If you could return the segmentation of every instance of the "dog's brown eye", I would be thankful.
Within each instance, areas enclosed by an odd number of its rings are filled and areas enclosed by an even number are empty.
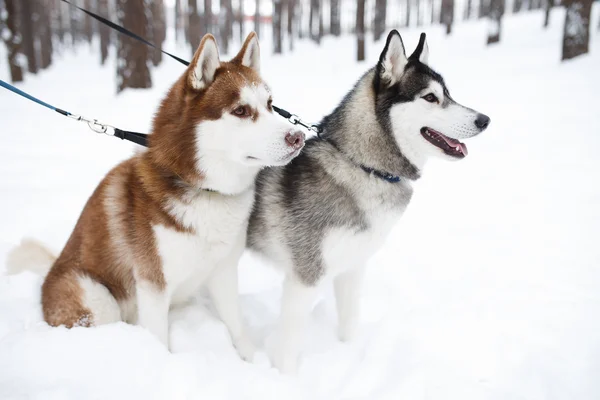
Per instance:
[[[438,102],[438,98],[432,93],[430,93],[425,96],[422,98],[431,103],[436,103]]]
[[[245,117],[249,115],[248,108],[245,106],[240,106],[236,108],[235,108],[232,113],[236,116],[241,117]]]

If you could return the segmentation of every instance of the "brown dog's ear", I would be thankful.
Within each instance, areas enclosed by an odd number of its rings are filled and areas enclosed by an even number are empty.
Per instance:
[[[214,79],[215,73],[220,64],[218,49],[215,38],[211,34],[207,34],[203,38],[188,68],[188,82],[191,87],[196,90],[202,90],[208,87]]]
[[[259,45],[258,38],[255,32],[251,32],[247,37],[241,49],[232,62],[248,67],[254,70],[258,73],[260,73],[260,50]]]

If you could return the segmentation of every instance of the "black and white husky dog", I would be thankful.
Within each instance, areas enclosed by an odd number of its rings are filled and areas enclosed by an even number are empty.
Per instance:
[[[359,292],[366,262],[379,248],[408,205],[412,195],[412,182],[419,178],[428,156],[437,156],[451,160],[463,159],[467,154],[467,148],[460,140],[474,136],[486,129],[491,120],[487,116],[458,103],[451,97],[442,77],[428,66],[428,49],[424,33],[412,55],[407,58],[400,34],[395,29],[389,35],[377,65],[366,73],[332,113],[323,119],[321,137],[308,140],[302,154],[285,167],[262,170],[257,181],[257,195],[249,226],[247,246],[284,268],[286,275],[284,283],[278,342],[272,361],[283,372],[295,372],[306,322],[318,293],[326,282],[333,281],[339,321],[339,336],[341,340],[350,340],[357,329]]]

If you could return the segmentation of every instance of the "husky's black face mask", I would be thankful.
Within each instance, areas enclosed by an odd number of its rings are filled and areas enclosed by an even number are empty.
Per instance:
[[[442,77],[427,65],[429,52],[425,33],[421,34],[418,46],[410,57],[406,56],[404,45],[399,33],[394,29],[388,36],[386,44],[375,70],[373,83],[376,96],[376,110],[378,121],[392,132],[403,154],[417,166],[422,165],[427,157],[431,155],[454,160],[463,158],[468,154],[466,145],[459,140],[473,137],[486,129],[490,121],[489,117],[458,103],[451,97]]]

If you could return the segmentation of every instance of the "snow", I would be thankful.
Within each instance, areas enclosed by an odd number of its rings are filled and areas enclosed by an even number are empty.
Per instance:
[[[448,39],[440,27],[427,28],[431,64],[443,74],[455,99],[488,114],[493,121],[487,132],[469,142],[469,157],[457,163],[430,162],[418,184],[410,207],[379,253],[370,262],[363,296],[361,333],[354,343],[340,343],[335,336],[335,307],[330,289],[314,309],[298,377],[282,376],[266,361],[281,295],[281,275],[247,253],[242,260],[240,278],[243,314],[261,351],[256,364],[241,362],[205,294],[170,315],[171,354],[145,329],[121,323],[93,328],[51,328],[43,322],[39,303],[42,278],[28,272],[13,276],[0,276],[0,399],[387,399],[594,400],[600,398],[600,247],[596,242],[600,234],[600,157],[600,117],[596,95],[600,90],[600,43],[597,29],[600,6],[593,9],[590,55],[559,63],[564,10],[554,9],[549,30],[542,30],[543,11],[504,18],[501,43],[486,49],[486,21],[458,24]],[[102,176],[113,166],[135,151],[135,145],[92,132],[85,126],[4,91],[0,93],[2,140],[0,151],[0,258],[25,235],[37,238],[59,250],[66,241],[84,203]],[[68,49],[49,70],[30,77],[19,87],[59,107],[129,130],[148,131],[155,107],[184,67],[167,58],[153,73],[153,90],[128,90],[116,97],[114,55],[107,67],[99,67],[97,54],[82,46],[75,53]],[[367,42],[367,63],[354,63],[355,45],[352,37],[324,38],[321,47],[297,40],[295,53],[272,57],[268,37],[262,45],[262,70],[272,87],[276,104],[313,121],[328,113],[362,73],[375,62],[383,45]],[[408,50],[416,46],[419,30],[401,32]],[[0,48],[0,79],[9,79],[4,52]],[[191,50],[179,47],[177,53],[191,59]],[[165,48],[178,49],[169,40]]]

